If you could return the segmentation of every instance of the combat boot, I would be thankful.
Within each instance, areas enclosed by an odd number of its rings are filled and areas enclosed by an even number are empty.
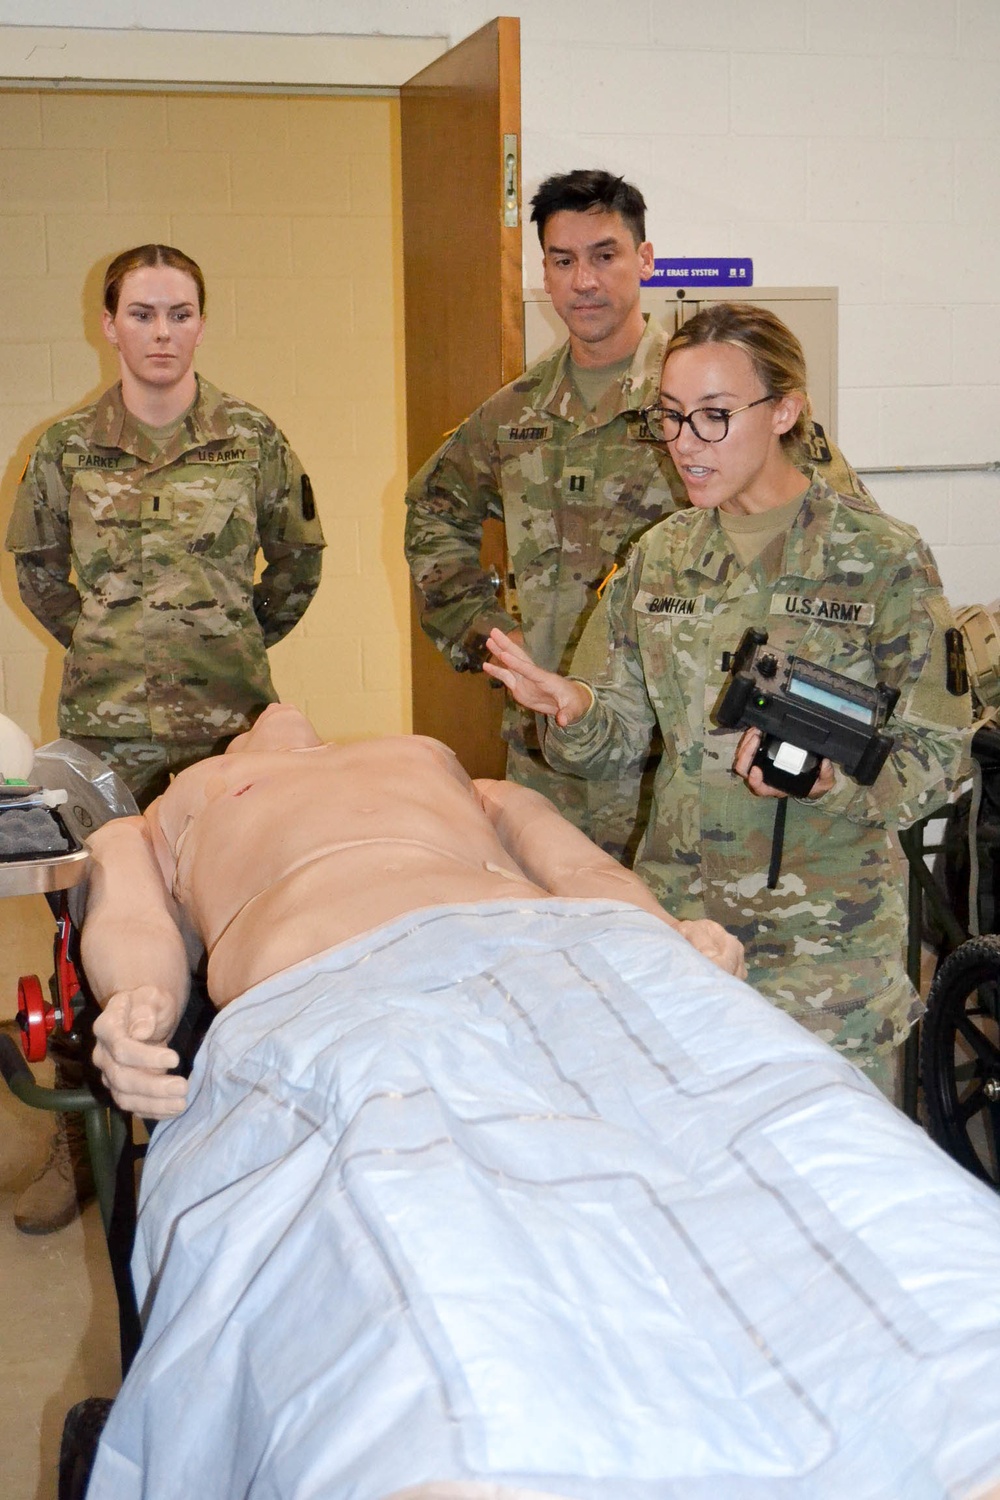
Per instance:
[[[38,1173],[16,1202],[14,1213],[15,1226],[21,1233],[39,1235],[51,1233],[69,1224],[96,1193],[87,1145],[83,1116],[78,1112],[56,1115],[48,1156]],[[77,1087],[84,1072],[79,1065],[56,1056],[56,1087]]]

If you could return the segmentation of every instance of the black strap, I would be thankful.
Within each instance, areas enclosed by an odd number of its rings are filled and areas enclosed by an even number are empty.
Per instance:
[[[772,839],[771,855],[766,887],[771,890],[775,889],[779,879],[783,850],[784,834],[789,798],[784,796],[778,800],[776,805]]]
[[[115,1188],[111,1219],[107,1232],[108,1253],[119,1307],[119,1326],[122,1378],[126,1375],[141,1342],[142,1327],[130,1270],[137,1218],[135,1167],[138,1147],[134,1144],[131,1115],[121,1114],[124,1132],[115,1168]]]

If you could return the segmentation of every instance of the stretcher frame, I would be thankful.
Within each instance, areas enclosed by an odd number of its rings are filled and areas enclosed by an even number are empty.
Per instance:
[[[131,1277],[130,1263],[136,1224],[135,1164],[146,1148],[135,1143],[132,1117],[118,1108],[94,1071],[87,1085],[69,1090],[38,1085],[27,1060],[9,1036],[0,1035],[0,1074],[15,1095],[29,1107],[62,1113],[78,1111],[82,1116],[118,1303],[121,1364],[123,1380],[139,1348],[142,1330]],[[78,937],[70,914],[68,892],[84,878],[90,857],[79,847],[71,854],[0,864],[0,896],[44,894],[54,915],[53,974],[49,982],[51,1005],[27,1006],[26,988],[39,985],[35,976],[24,976],[19,987],[19,1022],[34,1061],[44,1056],[49,1036],[84,1058],[89,1051],[90,1031],[98,1010],[78,965]],[[950,946],[960,952],[969,945],[969,935],[950,909],[926,861],[943,846],[930,835],[930,825],[942,815],[940,810],[899,835],[908,866],[909,904],[907,971],[916,988],[920,988],[923,923],[928,910],[934,914]],[[83,1500],[96,1447],[111,1401],[97,1398],[78,1403],[67,1415],[60,1458],[59,1500]],[[904,1047],[903,1109],[917,1121],[921,1081],[920,1029],[915,1027]],[[203,1027],[194,1019],[208,998],[195,982],[190,1006],[180,1026],[185,1035],[171,1040],[181,1047],[188,1068]],[[977,1168],[943,1141],[939,1141],[970,1171]],[[1000,980],[1000,939],[996,940],[996,976]],[[1000,1140],[1000,1102],[993,1125]],[[1000,1051],[995,1073],[1000,1101]]]

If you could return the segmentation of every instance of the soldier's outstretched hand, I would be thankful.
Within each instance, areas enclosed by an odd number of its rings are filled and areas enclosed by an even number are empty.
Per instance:
[[[536,665],[524,647],[495,627],[487,638],[487,647],[494,660],[484,662],[484,672],[504,684],[518,703],[530,710],[554,718],[560,727],[565,727],[582,717],[592,702],[592,693],[585,684],[546,670]]]

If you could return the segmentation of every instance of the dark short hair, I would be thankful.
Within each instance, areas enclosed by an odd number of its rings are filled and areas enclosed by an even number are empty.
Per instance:
[[[544,250],[544,229],[549,218],[559,211],[586,212],[596,209],[619,214],[632,234],[637,246],[645,240],[645,220],[646,204],[640,190],[620,177],[599,169],[581,170],[550,176],[542,182],[531,201],[531,221],[536,224],[539,240]]]
[[[112,317],[116,316],[122,283],[129,273],[145,267],[165,266],[182,271],[194,281],[198,296],[199,313],[204,315],[206,294],[203,274],[197,263],[183,252],[171,246],[156,244],[146,244],[122,252],[110,263],[105,274],[103,292],[104,307]]]

